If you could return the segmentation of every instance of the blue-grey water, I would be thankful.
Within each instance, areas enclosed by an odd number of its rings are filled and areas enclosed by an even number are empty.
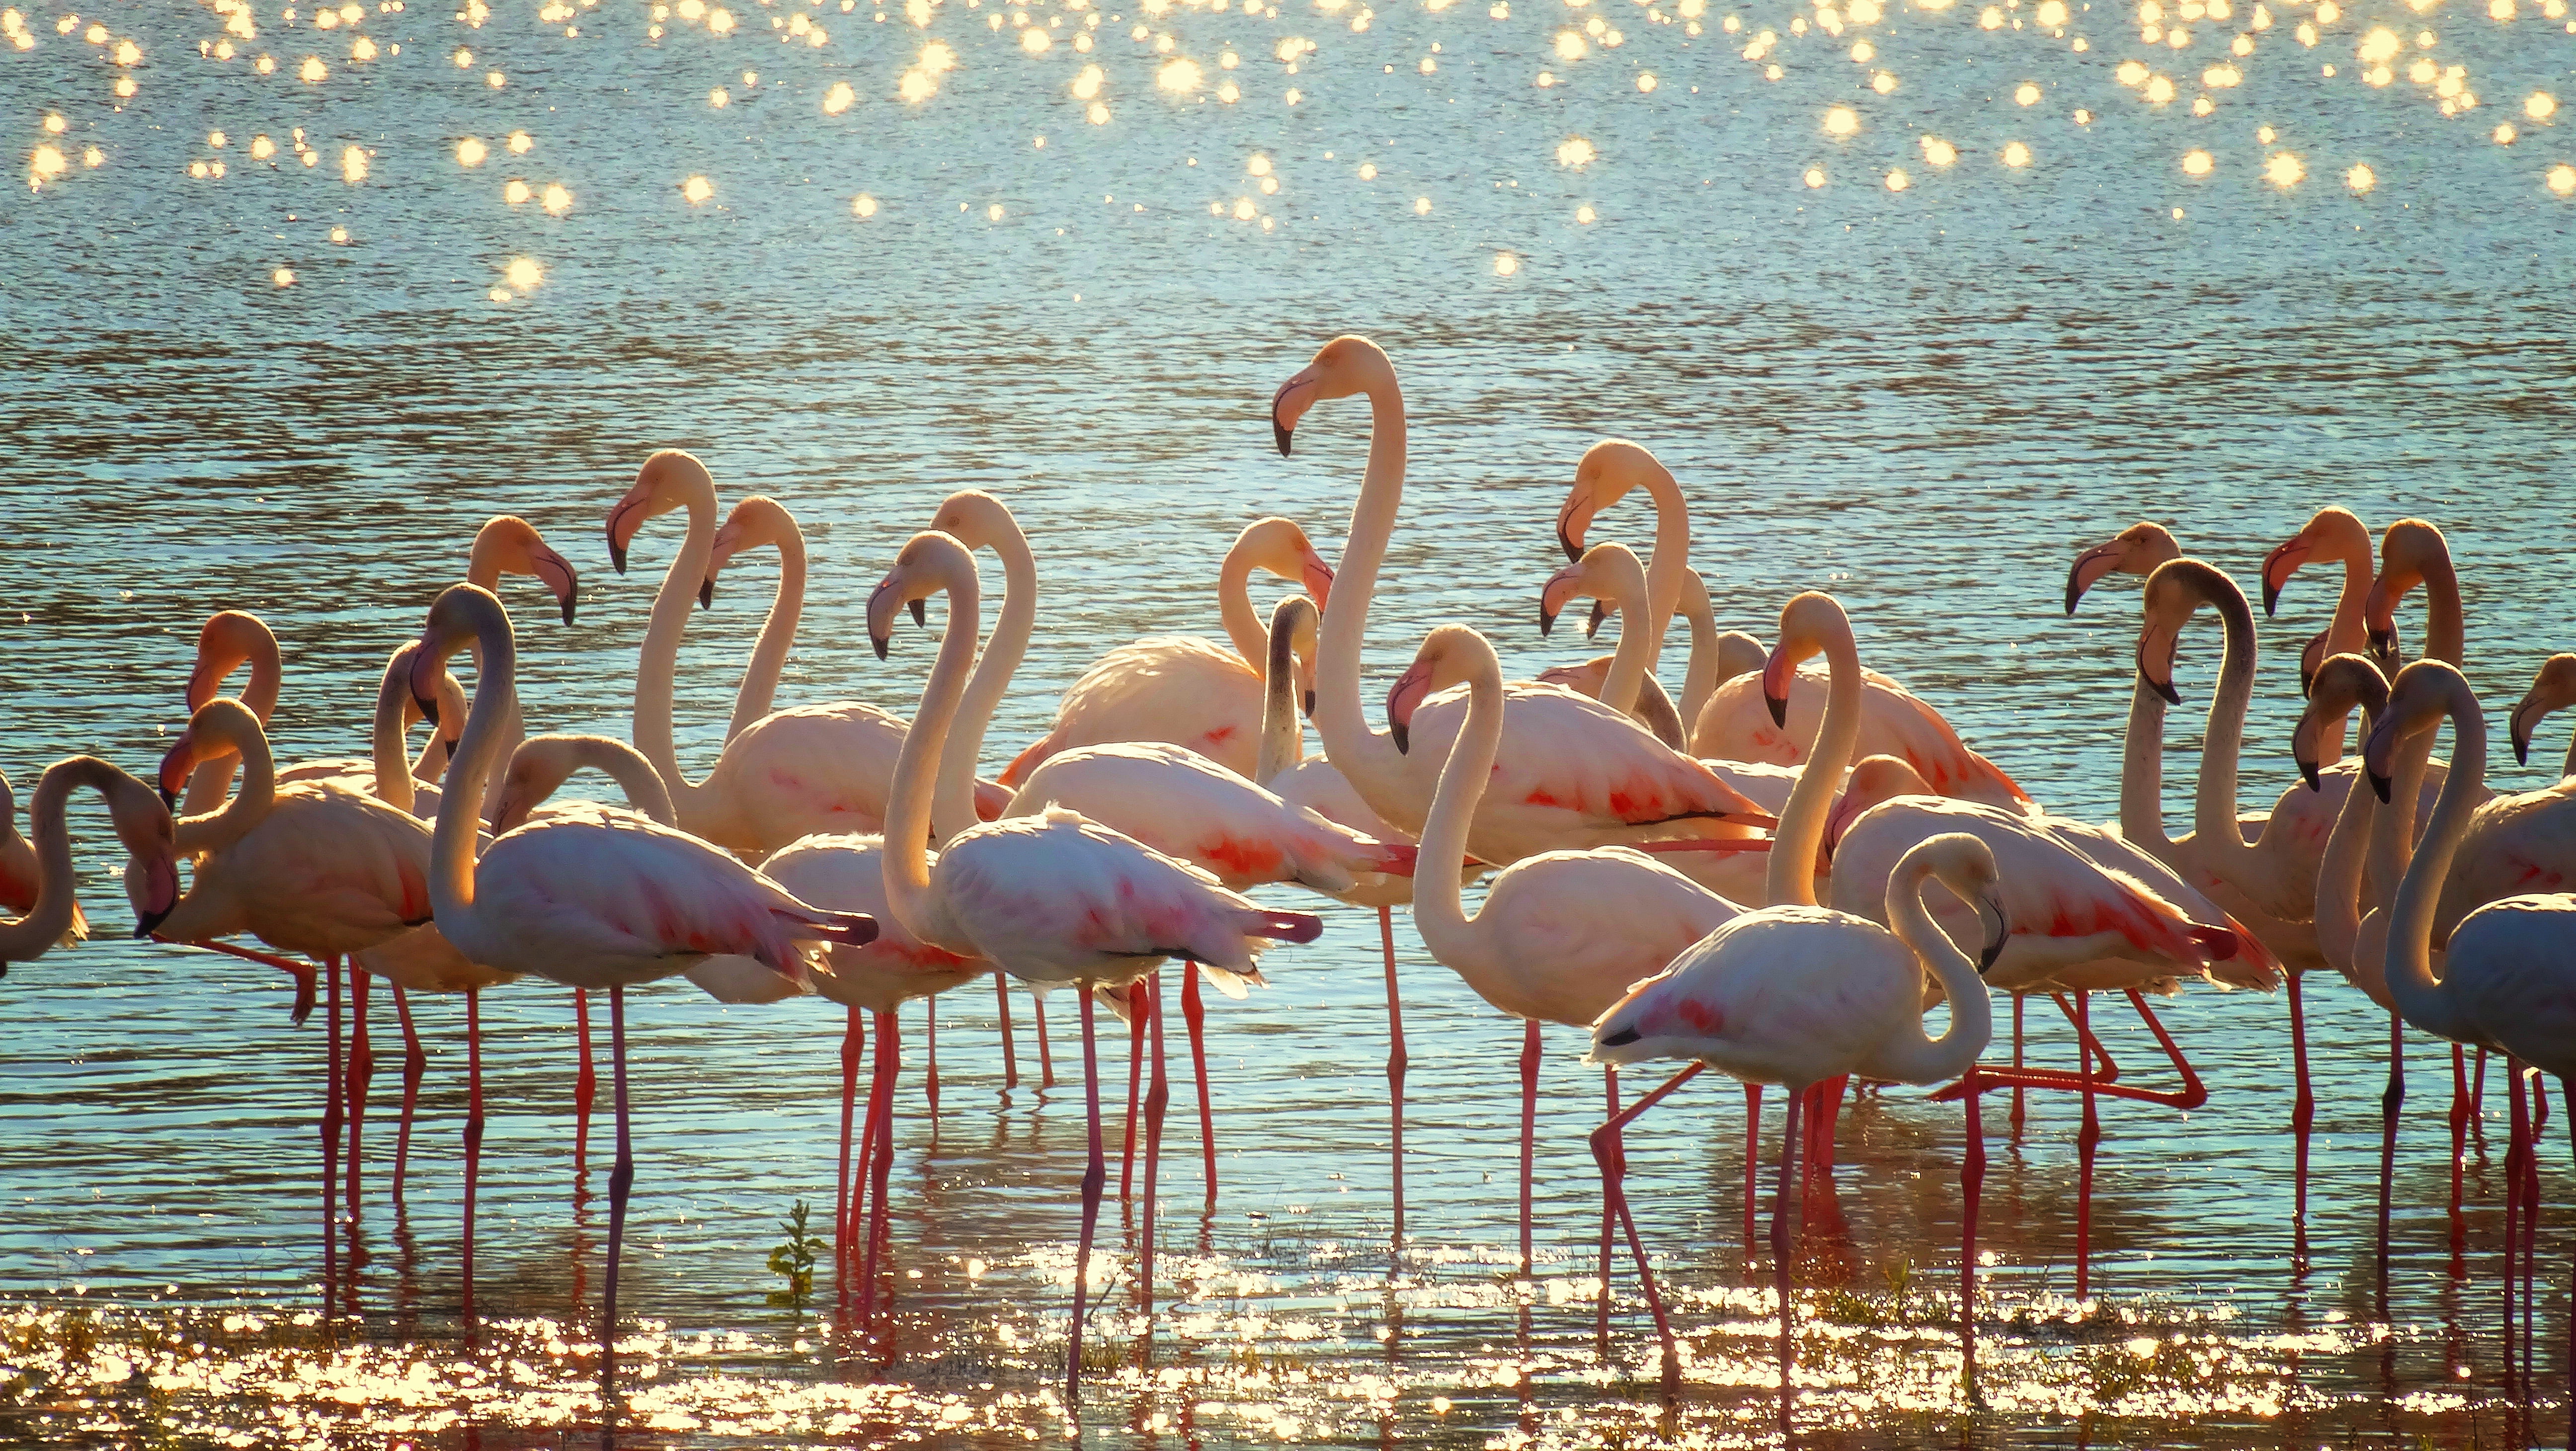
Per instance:
[[[2446,531],[2469,618],[2468,672],[2494,711],[2576,635],[2564,583],[2576,432],[2566,396],[2575,148],[2553,124],[2576,52],[2563,4],[116,5],[0,16],[0,122],[22,185],[0,188],[1,764],[24,789],[77,750],[142,772],[183,718],[197,625],[250,609],[286,656],[281,759],[357,751],[383,658],[492,512],[527,516],[584,572],[568,629],[525,580],[506,589],[532,728],[625,731],[645,612],[678,517],[651,524],[612,574],[598,526],[652,449],[686,447],[720,485],[787,501],[815,551],[783,704],[842,698],[908,709],[933,652],[911,635],[877,662],[857,603],[950,490],[984,487],[1016,508],[1040,557],[1041,630],[991,735],[989,771],[1042,729],[1057,692],[1110,645],[1153,631],[1215,632],[1215,563],[1248,518],[1286,512],[1337,552],[1367,443],[1357,404],[1321,407],[1279,458],[1263,405],[1324,338],[1363,330],[1383,343],[1412,411],[1406,506],[1370,622],[1373,693],[1433,623],[1485,628],[1522,674],[1579,657],[1529,629],[1562,489],[1593,439],[1634,437],[1674,470],[1694,501],[1694,554],[1723,621],[1763,636],[1802,588],[1847,604],[1870,663],[1903,677],[2042,801],[2107,818],[2116,790],[2136,592],[2117,579],[2069,622],[2058,608],[2070,554],[2140,517],[2250,582],[2262,553],[2327,502],[2375,525],[2415,514]],[[1539,1118],[1539,1276],[1525,1291],[1516,1262],[1516,1032],[1428,957],[1396,917],[1411,1053],[1407,1238],[1390,1268],[1383,1011],[1372,914],[1328,906],[1269,986],[1209,1012],[1223,1196],[1199,1215],[1194,1090],[1176,1084],[1163,1178],[1161,1308],[1111,1310],[1103,1371],[1077,1423],[1046,1397],[1063,1325],[1083,1136],[1078,1047],[1058,999],[1061,1084],[1002,1093],[991,992],[964,990],[940,1010],[941,1101],[930,1114],[908,1042],[893,1169],[897,1334],[866,1354],[770,1306],[777,1222],[800,1197],[827,1219],[836,1131],[839,1015],[818,1000],[719,1009],[683,983],[631,1004],[640,1163],[627,1300],[654,1377],[626,1411],[630,1443],[689,1446],[1082,1437],[1090,1444],[1737,1444],[1765,1436],[1768,1264],[1741,1247],[1742,1096],[1695,1086],[1630,1136],[1631,1190],[1692,1350],[1673,1406],[1652,1394],[1653,1339],[1630,1279],[1603,1359],[1592,1329],[1595,1184],[1582,1136],[1601,1115],[1579,1036],[1554,1031]],[[490,1107],[480,1206],[482,1339],[462,1342],[457,1315],[461,1005],[423,1000],[431,1058],[400,1217],[385,1195],[400,1051],[380,990],[355,1318],[324,1324],[316,1117],[323,1017],[290,1027],[283,977],[265,967],[119,940],[113,860],[95,813],[76,816],[87,894],[109,932],[0,980],[0,1435],[32,1444],[552,1445],[596,1418],[580,1343],[595,1332],[605,1121],[595,1124],[586,1197],[575,1196],[570,1015],[561,993],[496,990],[483,1007]],[[1846,1233],[1814,1245],[1806,1435],[1830,1443],[2287,1445],[2548,1440],[2567,1367],[2563,1156],[2544,1162],[2540,1410],[2521,1423],[2505,1404],[2495,1270],[2500,1255],[2504,1094],[2489,1072],[2457,1259],[2447,1210],[2446,1052],[2414,1043],[2390,1274],[2391,1321],[2374,1327],[2371,1253],[2384,1016],[2324,978],[2308,992],[2319,1107],[2308,1224],[2293,1229],[2288,1041],[2280,998],[2194,989],[2161,1009],[2208,1082],[2192,1113],[2112,1101],[2094,1200],[2100,1310],[2070,1325],[2074,1109],[2035,1097],[2018,1143],[1990,1102],[1984,1411],[1962,1399],[1943,1301],[1956,1282],[1960,1114],[1904,1090],[1847,1113],[1839,1173]],[[684,761],[712,761],[775,557],[729,570],[715,610],[693,616],[678,690]],[[2323,623],[2334,581],[2303,574],[2265,633],[2244,800],[2292,782],[2288,653]],[[2147,1035],[2109,1001],[2096,1014],[2129,1077],[2161,1082]],[[2195,628],[2181,683],[2197,711],[2215,665],[2215,630]],[[2032,1052],[2070,1063],[2072,1037],[2043,1002]],[[1605,515],[1596,537],[1647,535],[1642,501]],[[2170,810],[2199,746],[2178,712]]]

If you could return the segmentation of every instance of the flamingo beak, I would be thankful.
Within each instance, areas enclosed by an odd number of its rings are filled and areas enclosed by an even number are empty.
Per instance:
[[[567,560],[549,548],[539,546],[531,552],[532,571],[558,599],[563,623],[568,626],[574,623],[576,611],[578,580],[577,573]]]
[[[1789,693],[1799,660],[1788,652],[1788,643],[1785,639],[1770,652],[1762,673],[1762,687],[1766,706],[1776,728],[1785,730],[1789,704]]]
[[[1314,713],[1316,701],[1316,692],[1310,688],[1303,692],[1302,703],[1302,714],[1311,720]]]
[[[2312,697],[2315,679],[2322,667],[2329,630],[2319,630],[2303,647],[2300,667],[2302,697]]]
[[[2086,550],[2075,559],[2069,573],[2064,596],[2064,609],[2067,616],[2072,616],[2084,594],[2097,582],[2116,568],[2124,551],[2124,546],[2115,541]]]
[[[2548,712],[2547,703],[2534,694],[2527,694],[2513,709],[2509,718],[2509,733],[2517,764],[2529,765],[2529,751],[2538,723]]]
[[[626,571],[628,547],[634,534],[644,521],[645,492],[640,481],[610,511],[605,524],[606,540],[614,570],[622,576]]]
[[[165,808],[176,810],[180,792],[197,763],[193,740],[189,732],[184,731],[165,755],[158,774],[158,794]]]
[[[2391,799],[2391,776],[2395,721],[2393,714],[2384,712],[2380,721],[2374,728],[2365,743],[2362,754],[2364,771],[2380,803],[2387,804]]]
[[[129,862],[130,891],[137,913],[135,939],[146,939],[170,915],[179,898],[179,885],[174,855],[166,850]]]
[[[1328,606],[1329,593],[1334,579],[1334,571],[1309,544],[1306,549],[1302,569],[1303,585],[1319,612]]]
[[[1551,636],[1554,623],[1566,603],[1572,596],[1578,580],[1578,570],[1570,566],[1552,576],[1543,587],[1539,610],[1539,623],[1542,637]]]
[[[1387,697],[1386,712],[1393,743],[1400,754],[1409,752],[1410,723],[1420,702],[1430,691],[1431,672],[1427,665],[1418,660],[1400,676]]]
[[[425,721],[434,728],[440,723],[437,686],[445,665],[438,657],[432,640],[425,635],[420,647],[414,654],[409,673],[409,686],[416,706]]]
[[[2181,705],[2183,700],[2171,682],[2175,651],[2178,644],[2179,632],[2152,621],[2140,635],[2136,653],[2137,677],[2169,705]]]
[[[2364,604],[2366,632],[2372,654],[2380,659],[2384,668],[2389,665],[2394,652],[2396,633],[2394,610],[2395,599],[2388,587],[2385,574],[2375,580]]]
[[[2311,543],[2304,531],[2267,553],[2260,570],[2264,609],[2267,617],[2276,614],[2278,598],[2292,574],[2301,566],[2312,551]]]
[[[2321,780],[2314,743],[2318,727],[2312,709],[2303,713],[2293,732],[2292,753],[2302,777],[2311,791],[2321,790]]]
[[[878,658],[883,661],[889,657],[891,617],[900,603],[901,573],[900,568],[886,576],[870,595],[865,610],[870,641]],[[921,603],[917,600],[911,602],[917,619],[922,615]]]
[[[1315,400],[1315,391],[1321,380],[1316,368],[1311,365],[1291,377],[1275,392],[1271,407],[1271,418],[1276,446],[1283,457],[1291,455],[1293,430],[1303,414]]]
[[[1556,525],[1557,539],[1569,563],[1578,562],[1583,551],[1589,523],[1597,510],[1589,487],[1578,484],[1561,508]]]
[[[711,609],[716,579],[711,575],[702,580],[696,596],[703,612]]]
[[[1614,607],[1607,601],[1596,599],[1588,615],[1585,630],[1586,640],[1595,638],[1600,627],[1614,612]]]
[[[1977,904],[1979,918],[1987,929],[1977,969],[1981,977],[1993,967],[2009,940],[2009,923],[1999,897],[1990,891],[1980,895]]]

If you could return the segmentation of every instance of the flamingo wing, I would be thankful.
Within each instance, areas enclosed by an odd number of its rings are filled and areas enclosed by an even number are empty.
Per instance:
[[[1133,642],[1108,652],[1066,690],[1049,733],[1014,760],[999,779],[1004,786],[1018,786],[1050,755],[1082,746],[1134,741],[1170,743],[1188,747],[1247,777],[1256,767],[1264,689],[1261,676],[1231,648],[1196,636],[1160,636]]]
[[[1058,804],[1163,853],[1205,868],[1231,889],[1289,880],[1330,894],[1351,890],[1362,872],[1409,869],[1412,847],[1371,841],[1263,788],[1193,750],[1165,743],[1124,743],[1078,748],[1057,754],[1033,771],[1014,803],[1013,814],[1027,814]]]
[[[1666,973],[1637,985],[1595,1024],[1593,1059],[1615,1064],[1678,1056],[1698,1060],[1746,1082],[1801,1085],[1864,1066],[1894,1030],[1920,1020],[1923,968],[1897,938],[1875,922],[1826,908],[1778,907],[1737,915],[1688,949]]]

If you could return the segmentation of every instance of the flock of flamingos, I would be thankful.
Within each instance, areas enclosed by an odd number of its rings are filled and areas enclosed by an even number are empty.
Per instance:
[[[2460,596],[2440,531],[2407,519],[2375,541],[2352,513],[2328,507],[2261,563],[2267,612],[2304,565],[2341,567],[2341,595],[2303,663],[2298,783],[2265,814],[2239,815],[2235,773],[2256,672],[2254,614],[2237,582],[2142,523],[2075,560],[2066,608],[2113,571],[2146,578],[2117,826],[2049,814],[1897,681],[1867,669],[1844,609],[1820,592],[1788,601],[1772,648],[1716,630],[1675,478],[1636,444],[1607,440],[1584,454],[1556,526],[1569,564],[1543,587],[1543,626],[1578,598],[1620,623],[1617,653],[1537,682],[1508,682],[1488,640],[1458,624],[1432,630],[1384,700],[1385,730],[1365,718],[1360,661],[1370,595],[1400,509],[1406,420],[1394,368],[1374,343],[1339,337],[1278,388],[1271,410],[1278,448],[1317,403],[1364,394],[1373,435],[1342,561],[1331,569],[1289,520],[1255,522],[1227,554],[1218,597],[1227,643],[1158,636],[1110,651],[1064,695],[1051,730],[987,782],[975,766],[1036,619],[1035,565],[1011,512],[989,493],[958,492],[903,546],[865,606],[875,650],[940,594],[950,621],[913,720],[856,702],[771,708],[802,600],[804,543],[784,507],[750,497],[719,528],[714,481],[688,453],[656,452],[605,520],[614,564],[654,517],[684,510],[688,529],[656,597],[642,646],[632,739],[523,734],[501,576],[534,576],[573,614],[576,572],[520,519],[499,517],[383,673],[369,757],[279,766],[262,733],[279,691],[276,641],[255,617],[227,611],[203,630],[188,722],[149,785],[94,757],[53,764],[32,793],[30,842],[0,835],[0,959],[21,963],[83,935],[64,805],[84,785],[110,808],[139,935],[255,957],[298,976],[298,1018],[328,981],[332,1055],[323,1125],[327,1221],[345,1124],[354,1208],[370,979],[388,982],[408,1041],[404,1147],[423,1060],[405,994],[463,993],[469,1022],[464,1305],[471,1315],[474,1170],[482,1123],[476,993],[526,975],[574,989],[589,1108],[588,993],[607,991],[616,1134],[600,1355],[603,1392],[613,1385],[618,1266],[631,1181],[623,990],[679,973],[728,1002],[816,992],[846,1007],[837,1266],[872,1314],[885,1244],[897,1007],[995,974],[1009,1043],[1007,980],[1077,988],[1090,1128],[1066,1388],[1078,1396],[1085,1289],[1105,1177],[1095,1004],[1154,1034],[1141,1282],[1152,1287],[1152,1147],[1163,1101],[1159,965],[1177,957],[1207,1139],[1200,977],[1240,998],[1273,945],[1314,940],[1322,920],[1242,895],[1278,883],[1379,909],[1385,953],[1397,1232],[1402,1236],[1403,1039],[1390,908],[1408,904],[1424,946],[1501,1012],[1524,1019],[1522,1245],[1528,1262],[1532,1125],[1543,1022],[1587,1028],[1612,1115],[1591,1137],[1604,1188],[1602,1315],[1615,1230],[1648,1263],[1622,1186],[1622,1126],[1706,1069],[1741,1081],[1755,1114],[1765,1085],[1789,1094],[1771,1233],[1780,1291],[1781,1418],[1791,1416],[1793,1164],[1829,1160],[1846,1079],[1935,1086],[1965,1103],[1960,1334],[1973,1390],[1981,1092],[2056,1089],[2083,1095],[2076,1295],[2082,1299],[2098,1095],[2193,1106],[2203,1090],[2143,996],[2190,981],[2288,991],[2302,1202],[2310,1116],[2300,976],[2331,968],[2390,1009],[2393,1050],[2407,1026],[2508,1060],[2513,1109],[2505,1289],[2508,1376],[2518,1317],[2527,1394],[2543,1075],[2576,1075],[2576,896],[2552,893],[2576,874],[2576,752],[2556,787],[2495,797],[2482,785],[2486,719],[2460,672]],[[735,555],[776,547],[782,576],[715,768],[693,784],[674,754],[671,681],[690,607]],[[2205,606],[2224,634],[2189,831],[2169,836],[2161,808],[2162,737],[2177,639]],[[2183,1074],[2174,1091],[2123,1084],[2088,1027],[2090,993],[2124,993]],[[2077,1068],[2022,1066],[2021,1008],[2044,993],[2077,1024]],[[1594,514],[1642,488],[1657,510],[1651,556],[1585,538]],[[2576,656],[2558,655],[2510,716],[2517,756],[2548,711],[2576,701]],[[2394,609],[2418,585],[2427,595],[2422,658],[2399,666]],[[1670,1058],[1679,1074],[1622,1109],[1616,1067]],[[1654,675],[1673,616],[1692,630],[1678,699]],[[2014,1004],[2012,1066],[1983,1067],[1996,990]],[[622,806],[553,796],[584,767],[622,787]],[[1264,624],[1247,595],[1255,569],[1300,586]],[[990,548],[1006,583],[987,638],[974,552]],[[852,1157],[864,1014],[876,1015],[877,1055]],[[1674,1333],[1650,1278],[1644,1288],[1673,1378]],[[446,666],[461,652],[475,661],[471,703]],[[344,975],[355,1024],[344,1056],[339,1025]],[[1491,872],[1472,916],[1461,882]],[[2390,1179],[2382,1154],[2382,1294]]]

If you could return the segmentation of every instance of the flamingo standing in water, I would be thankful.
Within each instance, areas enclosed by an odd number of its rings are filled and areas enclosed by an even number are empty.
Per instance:
[[[526,825],[499,837],[476,860],[477,804],[499,765],[497,746],[515,694],[515,648],[508,617],[494,595],[464,583],[443,592],[431,608],[413,671],[414,694],[434,710],[434,676],[458,651],[474,645],[481,661],[472,705],[433,837],[425,891],[443,934],[467,957],[507,971],[530,973],[576,988],[609,990],[617,1153],[610,1180],[609,1248],[600,1332],[602,1399],[613,1391],[618,1274],[633,1176],[624,1021],[625,988],[676,974],[715,953],[749,955],[784,977],[804,975],[799,941],[864,944],[876,934],[872,919],[812,907],[726,853],[702,841],[623,813]]]
[[[2392,686],[2390,703],[2364,745],[2364,757],[2374,791],[2387,799],[2399,744],[2413,735],[2429,736],[2446,715],[2453,728],[2452,768],[2423,837],[2403,877],[2391,915],[2385,962],[2386,983],[2407,1023],[2437,1036],[2506,1053],[2517,1081],[2524,1063],[2560,1080],[2576,1127],[2576,950],[2576,896],[2563,892],[2511,895],[2468,912],[2450,932],[2439,980],[2433,974],[2430,949],[2457,855],[2483,819],[2520,819],[2514,799],[2478,804],[2486,756],[2485,719],[2468,684],[2450,663],[2428,658],[2406,666]],[[2518,1082],[2511,1083],[2516,1162],[2507,1170],[2536,1223],[2538,1186]],[[2510,1213],[2507,1238],[2508,1326],[2510,1331],[2514,1238]],[[2574,866],[2562,843],[2553,865],[2562,875]],[[2571,1401],[2571,1433],[2576,1433],[2576,1401]],[[2507,1339],[2508,1378],[2513,1348]]]
[[[1542,1022],[1587,1027],[1633,983],[1662,970],[1681,952],[1744,909],[1653,859],[1625,847],[1543,853],[1514,862],[1493,879],[1475,916],[1464,915],[1460,883],[1469,825],[1490,776],[1504,728],[1505,692],[1499,662],[1483,635],[1453,624],[1432,631],[1387,697],[1387,717],[1398,749],[1411,749],[1410,724],[1425,697],[1456,684],[1467,688],[1467,718],[1447,749],[1417,865],[1412,915],[1426,947],[1493,1007],[1524,1022],[1521,1058],[1521,1273],[1531,1272],[1535,1129]],[[1618,1105],[1615,1068],[1606,1082],[1613,1113]]]
[[[946,839],[934,863],[928,855],[935,777],[968,687],[965,676],[974,653],[980,591],[971,554],[952,536],[927,531],[912,538],[867,602],[868,629],[882,656],[896,611],[939,592],[948,595],[951,618],[896,770],[883,858],[886,906],[915,940],[987,961],[1028,982],[1077,987],[1083,1022],[1089,1144],[1067,1369],[1068,1399],[1079,1397],[1083,1307],[1091,1248],[1105,1176],[1093,1004],[1095,987],[1125,988],[1173,955],[1195,960],[1223,981],[1258,982],[1257,958],[1274,940],[1311,941],[1322,925],[1314,915],[1268,910],[1223,887],[1202,870],[1159,853],[1064,808],[973,825]]]
[[[1017,787],[1052,754],[1077,747],[1118,742],[1159,742],[1185,746],[1244,776],[1255,768],[1261,712],[1262,675],[1269,642],[1247,592],[1254,568],[1298,584],[1321,605],[1335,577],[1296,522],[1272,516],[1246,526],[1229,549],[1219,571],[1218,600],[1227,646],[1193,636],[1154,636],[1121,646],[1095,663],[1066,690],[1048,733],[1019,753],[999,779]]]

